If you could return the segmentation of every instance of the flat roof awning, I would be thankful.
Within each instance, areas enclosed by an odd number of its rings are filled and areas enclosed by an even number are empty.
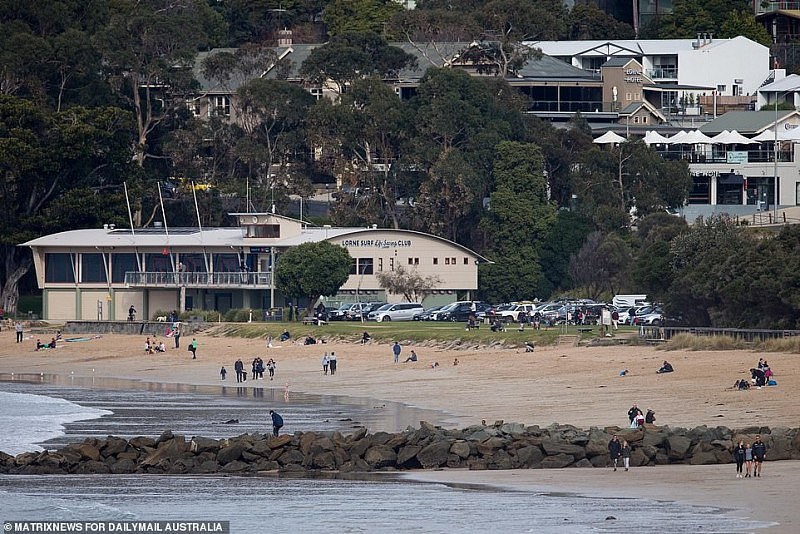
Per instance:
[[[643,85],[643,89],[650,90],[658,92],[680,90],[716,90],[716,87],[693,85],[667,84],[647,84]]]

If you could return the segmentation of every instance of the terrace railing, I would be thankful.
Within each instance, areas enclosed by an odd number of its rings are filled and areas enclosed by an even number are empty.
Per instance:
[[[125,284],[131,287],[154,288],[172,288],[176,287],[199,288],[246,288],[261,289],[270,288],[272,283],[272,273],[246,272],[125,272]]]

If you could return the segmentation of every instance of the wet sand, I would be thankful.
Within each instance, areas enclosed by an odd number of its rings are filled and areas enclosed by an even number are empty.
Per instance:
[[[305,346],[294,343],[279,343],[268,349],[263,339],[219,338],[198,334],[198,360],[192,360],[186,348],[172,349],[172,340],[167,340],[167,354],[143,355],[144,336],[107,335],[87,342],[63,343],[55,350],[34,352],[35,337],[16,345],[13,332],[0,331],[0,373],[38,373],[86,377],[125,378],[160,383],[220,385],[220,366],[228,368],[227,386],[235,384],[234,361],[241,357],[247,371],[254,356],[278,361],[275,381],[248,381],[242,386],[289,388],[290,392],[345,396],[378,401],[389,401],[446,413],[439,422],[452,428],[501,419],[545,426],[555,422],[583,427],[625,425],[627,408],[635,401],[641,409],[654,408],[658,424],[688,427],[702,425],[738,428],[753,426],[798,426],[800,373],[797,354],[762,354],[749,351],[669,352],[650,347],[539,347],[532,353],[510,349],[449,351],[415,346],[419,362],[393,364],[389,344],[330,343]],[[764,479],[737,481],[730,466],[664,466],[636,469],[636,480],[646,480],[646,474],[653,472],[651,484],[612,483],[614,491],[657,491],[662,499],[687,501],[701,498],[716,506],[738,508],[750,512],[752,493],[768,495],[765,514],[787,525],[797,525],[799,515],[792,492],[783,490],[800,470],[794,462],[781,462],[776,469],[767,463]],[[559,491],[586,488],[586,480],[610,480],[602,470],[570,470],[513,472],[506,477],[534,476],[534,484],[550,484]],[[769,360],[779,386],[741,392],[732,390],[733,381],[746,376],[761,356]],[[320,360],[324,351],[336,351],[340,370],[333,376],[323,374]],[[659,375],[654,372],[666,358],[675,366],[675,373]],[[486,483],[497,481],[498,472],[469,474]],[[776,478],[779,473],[786,473],[785,485]],[[405,346],[400,361],[404,360],[411,347]],[[188,345],[192,337],[183,336],[181,345]],[[618,376],[622,369],[628,369],[627,377]],[[757,491],[751,487],[764,482]]]

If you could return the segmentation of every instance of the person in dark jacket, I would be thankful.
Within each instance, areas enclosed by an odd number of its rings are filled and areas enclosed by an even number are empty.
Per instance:
[[[631,448],[627,441],[623,440],[620,454],[623,460],[624,471],[628,471],[629,469],[631,452]]]
[[[648,409],[646,414],[645,417],[645,422],[649,424],[654,424],[656,418],[655,417],[655,413],[652,409]]]
[[[662,367],[656,372],[658,373],[669,373],[674,371],[673,367],[669,362],[665,360],[663,363]]]
[[[629,421],[632,423],[636,419],[637,415],[642,414],[642,411],[636,406],[638,405],[634,403],[628,412]]]
[[[284,424],[282,416],[276,412],[270,409],[270,414],[272,419],[273,429],[273,434],[276,438],[279,434],[279,432],[283,425]]]
[[[620,457],[621,457],[622,447],[621,443],[619,441],[618,436],[614,435],[610,441],[608,445],[609,455],[611,460],[613,464],[613,470],[617,472],[617,463]]]
[[[243,363],[241,359],[238,359],[235,363],[234,368],[236,372],[236,375],[237,383],[239,383],[243,381],[243,376],[244,367]]]
[[[745,461],[746,451],[743,440],[739,440],[738,444],[736,446],[733,451],[733,457],[736,463],[736,478],[743,478],[743,466]]]
[[[767,447],[761,439],[761,435],[757,435],[752,445],[752,454],[754,466],[753,469],[753,477],[760,477],[762,469],[762,464],[766,457]]]

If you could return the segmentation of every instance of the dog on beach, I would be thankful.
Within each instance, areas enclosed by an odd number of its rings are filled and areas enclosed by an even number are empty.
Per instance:
[[[159,322],[166,322],[167,317],[165,316],[158,316],[157,318],[156,316],[156,321]]]

